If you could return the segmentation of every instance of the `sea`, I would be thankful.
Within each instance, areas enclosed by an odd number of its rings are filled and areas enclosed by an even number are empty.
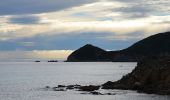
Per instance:
[[[40,62],[28,61],[1,61],[0,64],[0,100],[170,100],[170,96],[164,96],[152,94],[137,93],[136,91],[122,90],[101,90],[101,92],[107,92],[114,93],[114,95],[97,95],[87,94],[80,91],[68,90],[70,91],[57,91],[49,90],[45,89],[46,86],[53,87],[54,87],[61,84],[62,85],[72,85],[76,84],[83,85],[99,85],[104,83],[108,81],[117,81],[123,76],[129,73],[136,67],[137,63],[133,62],[124,63],[116,62],[50,62],[44,61]]]

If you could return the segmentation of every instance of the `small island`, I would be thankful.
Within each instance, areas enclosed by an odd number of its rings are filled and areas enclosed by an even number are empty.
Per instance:
[[[37,61],[33,61],[36,62],[42,62],[38,60],[35,60]]]
[[[50,60],[47,62],[58,62],[58,60]]]

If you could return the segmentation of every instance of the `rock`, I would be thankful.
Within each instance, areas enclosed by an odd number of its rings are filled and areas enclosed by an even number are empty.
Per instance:
[[[141,82],[135,82],[133,88],[133,89],[138,90],[142,90],[143,88],[142,84],[143,85]]]
[[[69,85],[68,84],[67,89],[75,89],[75,85]]]
[[[51,87],[49,86],[45,86],[46,89],[47,87],[47,89]]]
[[[104,95],[102,93],[93,91],[94,92],[90,92],[90,94],[97,95]]]
[[[59,62],[56,60],[50,60],[47,62]]]
[[[34,61],[37,62],[41,62],[38,60]]]
[[[100,86],[88,85],[90,86],[80,86],[79,89],[81,91],[92,91],[99,90]]]
[[[68,90],[77,89],[80,91],[92,91],[97,90],[101,87],[99,86],[90,85],[88,86],[83,86],[79,85],[75,84],[77,85],[67,85],[69,86],[62,85],[58,85],[58,87],[53,87],[54,90],[60,90],[64,89]]]
[[[114,82],[109,81],[107,82],[102,85],[102,89],[114,89],[114,85],[115,87]]]
[[[64,85],[58,85],[58,88],[65,87],[67,86]]]
[[[76,85],[78,84],[74,85],[69,85],[68,84],[67,89],[71,89],[69,90],[73,89],[77,89],[82,85]]]
[[[65,91],[69,90],[78,89],[82,86],[80,85],[76,85],[78,84],[74,85],[66,85],[68,86],[64,85],[59,85],[56,87],[51,88],[55,91]]]
[[[63,85],[59,85],[56,87],[51,88],[54,90],[52,91],[67,91],[66,87],[68,86]]]
[[[63,88],[53,88],[53,91],[67,91],[67,89]]]
[[[103,94],[106,95],[116,95],[116,93],[105,93],[107,94]]]

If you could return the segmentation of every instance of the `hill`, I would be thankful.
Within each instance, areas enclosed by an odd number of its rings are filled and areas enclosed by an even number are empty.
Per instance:
[[[75,61],[79,62],[90,61],[106,61],[123,62],[134,62],[139,61],[144,58],[148,56],[157,55],[165,55],[170,54],[170,32],[164,32],[166,33],[161,33],[154,35],[153,35],[142,40],[125,49],[118,51],[106,51],[104,50],[89,44],[84,46],[79,49],[75,51],[70,55],[68,57],[67,61],[70,62]]]
[[[73,61],[71,62],[77,61],[81,61],[79,62],[86,61],[88,62],[91,61],[89,62],[94,61],[107,61],[111,59],[108,59],[107,55],[107,51],[104,50],[89,44],[86,45],[80,48],[74,52],[68,57],[67,61]]]

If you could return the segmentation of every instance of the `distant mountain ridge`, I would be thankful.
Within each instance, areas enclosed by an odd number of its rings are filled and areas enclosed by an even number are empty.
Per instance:
[[[86,45],[75,51],[70,55],[68,56],[67,61],[70,62],[79,62],[96,61],[106,61],[123,62],[131,62],[135,61],[135,62],[140,60],[144,58],[145,57],[155,55],[169,55],[170,53],[170,32],[164,32],[166,33],[161,33],[154,35],[153,35],[142,40],[125,49],[118,51],[106,51],[104,50],[89,44]]]

